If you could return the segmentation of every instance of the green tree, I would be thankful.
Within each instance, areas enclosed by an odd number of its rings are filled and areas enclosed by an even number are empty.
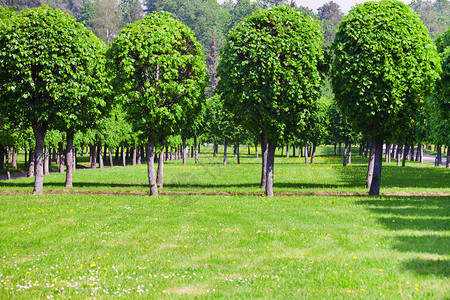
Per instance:
[[[431,92],[440,67],[439,60],[434,46],[428,36],[428,32],[417,15],[407,6],[401,2],[383,0],[379,2],[367,2],[356,7],[344,18],[340,25],[332,46],[334,51],[334,57],[332,65],[333,88],[338,104],[355,129],[375,138],[375,158],[373,178],[370,188],[370,194],[379,194],[381,178],[383,140],[387,139],[397,132],[401,132],[410,128],[414,116],[424,101],[425,97]]]
[[[323,5],[317,9],[319,20],[320,18],[320,23],[324,32],[325,45],[330,45],[334,39],[337,27],[341,21],[344,15],[341,10],[338,4],[331,0]]]
[[[2,87],[0,91],[0,108],[8,115],[8,119],[16,124],[24,123],[32,126],[36,142],[36,168],[34,192],[39,195],[43,193],[43,152],[45,133],[52,127],[62,123],[67,124],[73,124],[80,115],[72,109],[91,96],[92,82],[98,80],[93,72],[97,71],[97,63],[101,62],[97,54],[99,44],[94,35],[72,17],[58,10],[54,10],[47,6],[26,10],[15,16],[0,20],[0,46],[2,50],[0,54],[0,83]]]
[[[314,103],[320,97],[320,77],[317,67],[323,56],[321,44],[323,37],[318,23],[289,7],[281,6],[268,10],[260,10],[240,23],[228,32],[228,40],[224,47],[218,71],[220,79],[218,88],[226,108],[231,111],[250,132],[260,132],[268,139],[268,148],[266,182],[266,195],[273,196],[273,180],[274,152],[279,141],[288,140],[295,134],[303,130],[310,116]]]
[[[134,21],[142,19],[144,15],[144,11],[141,4],[140,0],[121,0],[119,6],[122,12],[122,22],[123,26],[124,26],[129,23],[133,23]]]
[[[440,78],[437,82],[435,94],[436,96],[436,105],[438,109],[439,115],[435,123],[439,126],[434,130],[439,133],[440,138],[439,139],[440,144],[446,145],[449,150],[450,144],[450,103],[450,27],[436,39],[437,50],[440,56],[442,65],[442,73],[440,74]],[[450,157],[449,155],[450,151],[447,149],[447,162],[446,167],[450,169]]]
[[[414,12],[418,13],[425,26],[428,28],[429,34],[432,39],[435,39],[442,33],[450,26],[450,4],[449,0],[424,1],[422,0],[412,0],[410,6]]]
[[[204,100],[204,90],[207,83],[206,66],[200,44],[196,40],[192,31],[186,26],[172,18],[169,13],[152,13],[141,20],[128,25],[116,38],[108,51],[109,66],[113,77],[113,84],[118,98],[123,102],[131,122],[135,128],[141,130],[148,138],[148,172],[151,195],[158,195],[154,170],[154,143],[178,132],[192,120]]]

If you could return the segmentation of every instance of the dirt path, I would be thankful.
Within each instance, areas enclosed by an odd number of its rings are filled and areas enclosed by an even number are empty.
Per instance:
[[[217,195],[234,196],[232,195],[247,196],[260,196],[264,195],[264,192],[241,192],[207,191],[159,191],[159,195],[210,195],[212,196]],[[148,195],[150,192],[136,191],[127,191],[123,192],[113,191],[90,191],[68,190],[60,190],[58,191],[47,191],[43,194],[75,194],[98,195]],[[368,193],[347,193],[343,192],[331,193],[324,192],[304,193],[283,192],[274,194],[280,196],[368,196]],[[383,193],[379,196],[450,196],[450,193],[414,193],[399,192],[395,193]],[[20,191],[0,191],[0,195],[6,195],[10,194],[14,195],[19,194],[31,194],[30,192]]]

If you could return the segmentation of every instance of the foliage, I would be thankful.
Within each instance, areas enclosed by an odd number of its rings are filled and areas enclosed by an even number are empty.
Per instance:
[[[432,89],[436,77],[440,67],[434,46],[428,36],[427,31],[418,17],[405,5],[397,1],[381,1],[377,2],[367,2],[356,7],[344,18],[339,27],[333,46],[335,56],[332,65],[333,86],[336,98],[343,112],[356,128],[371,136],[381,135],[387,138],[396,132],[409,128],[414,115]]]
[[[320,77],[316,67],[322,57],[321,42],[321,32],[316,22],[288,7],[282,6],[268,10],[260,10],[239,24],[228,33],[228,40],[224,47],[218,71],[220,79],[218,89],[222,96],[226,107],[240,119],[242,124],[251,131],[257,133],[263,131],[267,132],[268,138],[275,140],[285,139],[299,130],[304,129],[306,120],[311,115],[310,111],[312,104],[319,96]]]
[[[412,0],[410,6],[413,11],[419,14],[421,19],[428,30],[431,38],[434,39],[446,30],[450,25],[450,4],[448,0],[437,0],[433,1],[429,0]]]
[[[318,11],[318,17],[319,17],[322,29],[324,31],[325,45],[329,45],[333,42],[337,28],[342,19],[344,15],[341,10],[338,4],[331,0],[317,9]]]
[[[0,38],[1,49],[0,58],[1,69],[0,78],[2,89],[0,94],[2,111],[7,114],[11,122],[31,124],[32,121],[38,122],[45,127],[63,118],[65,122],[71,123],[76,121],[80,115],[76,115],[72,108],[79,106],[81,101],[92,95],[89,90],[95,87],[90,84],[99,80],[95,76],[94,71],[99,71],[97,62],[101,63],[100,45],[93,34],[68,15],[44,6],[40,8],[22,11],[14,20],[14,25],[8,25],[8,21],[1,23],[2,31]],[[89,109],[81,113],[89,114]]]
[[[433,130],[438,133],[439,137],[437,140],[440,144],[450,145],[450,69],[450,27],[436,39],[436,46],[441,58],[442,67],[442,71],[440,75],[440,79],[437,81],[435,95],[435,105],[437,114],[435,122],[437,126]]]
[[[141,20],[128,25],[114,41],[108,51],[109,66],[113,77],[112,82],[118,97],[122,101],[134,127],[150,138],[156,140],[176,133],[190,121],[201,106],[204,96],[204,90],[206,83],[206,67],[200,45],[196,41],[192,31],[184,25],[170,17],[169,13],[152,13]]]

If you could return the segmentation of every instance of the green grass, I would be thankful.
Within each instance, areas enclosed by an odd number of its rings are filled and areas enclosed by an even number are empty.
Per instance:
[[[107,298],[112,296],[158,298],[227,298],[332,299],[349,298],[372,299],[401,299],[405,298],[446,299],[450,296],[449,229],[450,196],[352,196],[280,195],[270,198],[258,195],[259,161],[247,156],[239,166],[231,156],[227,167],[221,165],[221,158],[202,157],[200,166],[173,161],[166,164],[164,191],[219,191],[237,193],[228,195],[195,195],[175,194],[153,197],[130,193],[148,190],[145,166],[77,171],[74,176],[74,190],[130,192],[118,195],[92,194],[0,194],[0,283],[0,298],[39,299],[48,297]],[[277,158],[275,168],[275,192],[363,192],[365,159],[354,158],[352,167],[343,168],[335,157],[319,156],[316,165],[307,167],[297,158]],[[449,173],[445,168],[417,167],[415,162],[403,168],[388,164],[383,171],[382,192],[411,193],[449,193]],[[0,181],[2,191],[32,191],[32,179],[19,179],[10,182]],[[45,177],[44,190],[64,191],[64,174],[52,174]]]

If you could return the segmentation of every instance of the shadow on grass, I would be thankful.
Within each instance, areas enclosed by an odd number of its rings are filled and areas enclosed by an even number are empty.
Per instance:
[[[358,202],[359,204],[364,206],[373,213],[379,215],[378,220],[384,227],[395,232],[392,248],[398,251],[418,254],[422,257],[409,260],[402,263],[402,267],[406,270],[415,272],[419,274],[442,276],[448,277],[450,270],[450,262],[446,259],[438,259],[426,257],[426,255],[450,255],[450,250],[449,245],[450,239],[447,235],[450,229],[448,221],[448,213],[450,209],[450,197],[404,197],[392,196],[388,197],[365,199]],[[413,234],[407,235],[401,232],[411,230],[417,232]]]
[[[412,259],[403,263],[402,268],[408,271],[413,271],[418,274],[425,275],[433,275],[443,277],[450,277],[450,260],[442,260],[420,259]]]
[[[413,236],[403,236],[396,236],[396,243],[391,248],[405,252],[430,253],[434,254],[443,255],[450,255],[450,248],[446,246],[450,245],[450,237],[446,236],[433,235]]]

